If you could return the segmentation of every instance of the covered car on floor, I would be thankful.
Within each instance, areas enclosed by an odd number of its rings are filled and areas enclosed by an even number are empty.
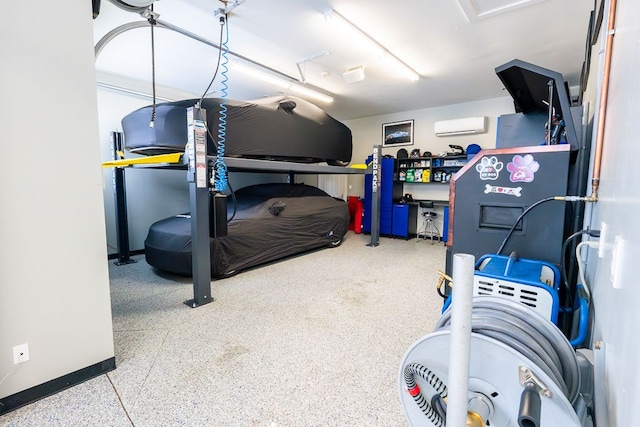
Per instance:
[[[318,248],[339,246],[347,231],[350,220],[347,202],[332,197],[318,188],[302,184],[291,184],[278,183],[254,185],[235,191],[235,215],[232,195],[227,198],[227,217],[232,218],[228,223],[227,237],[210,238],[211,275],[217,278],[228,277],[248,268]],[[188,213],[161,220],[151,225],[145,243],[145,256],[148,263],[159,269],[181,275],[192,275],[191,238],[191,221]]]

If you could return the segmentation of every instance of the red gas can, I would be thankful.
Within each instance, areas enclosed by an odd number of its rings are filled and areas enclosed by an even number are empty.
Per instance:
[[[353,231],[357,234],[361,233],[362,224],[363,206],[363,202],[359,197],[355,196],[348,196],[348,206],[350,217],[350,223],[348,229]]]

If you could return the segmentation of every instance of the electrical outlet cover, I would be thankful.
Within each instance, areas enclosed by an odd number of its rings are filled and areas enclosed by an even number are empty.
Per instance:
[[[30,359],[29,352],[29,348],[28,343],[23,343],[25,344],[18,345],[13,347],[13,350],[14,364],[18,364],[23,363],[29,360]]]

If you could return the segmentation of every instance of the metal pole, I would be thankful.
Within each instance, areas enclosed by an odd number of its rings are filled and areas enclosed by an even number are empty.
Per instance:
[[[128,231],[127,204],[126,199],[125,170],[121,167],[115,167],[113,171],[114,202],[115,204],[115,223],[117,234],[117,244],[118,258],[114,264],[118,266],[137,262],[130,258],[130,245]],[[123,133],[113,131],[111,134],[112,154],[113,160],[119,160],[122,149],[122,145]]]
[[[381,145],[376,145],[373,147],[372,166],[372,184],[371,217],[371,238],[370,243],[366,246],[370,246],[374,247],[379,245],[380,213],[379,214],[381,198],[380,192],[381,188]]]
[[[205,111],[196,106],[187,109],[188,144],[187,143],[188,174],[191,214],[192,273],[194,298],[189,300],[184,303],[193,308],[206,304],[214,300],[211,295],[211,269],[209,223],[209,199],[207,157],[206,149],[207,135],[205,118]]]
[[[604,138],[607,109],[607,104],[610,80],[613,40],[615,32],[615,23],[617,4],[617,0],[610,0],[604,56],[602,88],[601,86],[596,132],[596,143],[594,151],[591,198],[597,202],[598,195]]]
[[[552,144],[552,134],[553,128],[552,124],[553,120],[553,96],[554,84],[553,80],[549,80],[548,84],[549,102],[548,108],[547,139],[546,144],[548,145]]]
[[[146,20],[142,21],[136,21],[120,25],[107,33],[97,42],[94,48],[95,60],[97,60],[104,47],[111,41],[122,33],[138,28],[143,28],[150,25]],[[164,28],[179,33],[216,49],[221,49],[217,43],[207,39],[185,29],[162,20],[157,19],[157,28]],[[229,50],[229,55],[233,56],[281,77],[292,82],[300,81],[297,78],[268,66],[253,60],[245,56]],[[320,90],[322,89],[307,83],[305,86],[315,90]]]
[[[447,407],[446,426],[451,427],[463,427],[467,425],[469,370],[471,335],[472,303],[473,295],[473,283],[475,256],[468,254],[454,254],[453,259],[453,275],[451,325],[451,340],[449,360],[448,400]]]

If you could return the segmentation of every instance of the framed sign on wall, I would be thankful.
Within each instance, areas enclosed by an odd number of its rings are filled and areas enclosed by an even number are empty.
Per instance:
[[[414,139],[414,119],[409,120],[387,123],[382,124],[382,135],[383,139],[382,143],[383,147],[387,147],[409,145],[413,145]]]

